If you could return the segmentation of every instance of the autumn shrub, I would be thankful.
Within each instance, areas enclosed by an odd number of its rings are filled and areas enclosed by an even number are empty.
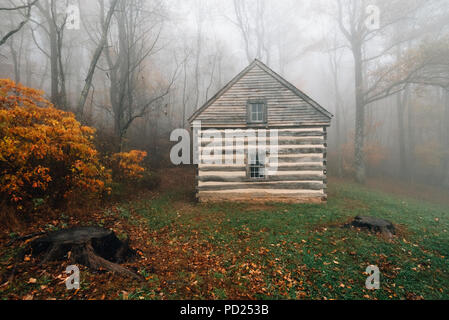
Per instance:
[[[132,150],[128,152],[124,152],[113,154],[111,160],[112,176],[114,181],[119,182],[126,183],[130,182],[132,183],[138,181],[144,177],[145,169],[142,164],[147,154],[145,151],[136,150]]]
[[[83,195],[95,196],[105,192],[105,183],[109,178],[107,170],[100,164],[98,154],[93,144],[94,129],[81,125],[72,113],[62,111],[55,108],[50,102],[43,98],[43,92],[16,84],[12,80],[0,79],[0,198],[22,210],[25,204],[48,203],[52,205],[59,205],[74,196]]]

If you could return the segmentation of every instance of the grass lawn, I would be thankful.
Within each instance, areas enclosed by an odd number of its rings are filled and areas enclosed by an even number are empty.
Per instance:
[[[21,263],[19,274],[13,284],[9,283],[0,286],[0,298],[30,298],[165,299],[420,299],[449,299],[449,208],[374,191],[355,184],[331,181],[327,205],[245,204],[198,204],[192,201],[192,192],[183,187],[114,206],[94,216],[95,221],[113,229],[121,236],[130,238],[132,247],[139,249],[139,259],[126,265],[145,276],[146,281],[125,280],[117,276],[82,269],[81,289],[76,293],[65,290],[62,273],[66,266],[56,262],[43,271],[29,261]],[[398,227],[398,233],[392,240],[351,228],[342,228],[343,224],[350,221],[355,215],[368,215],[388,219]],[[370,265],[377,265],[381,271],[380,290],[372,291],[365,289],[366,269]],[[2,248],[0,261],[3,270],[12,267],[11,249]]]

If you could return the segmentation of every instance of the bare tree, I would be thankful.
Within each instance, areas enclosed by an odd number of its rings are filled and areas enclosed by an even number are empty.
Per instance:
[[[343,116],[342,113],[343,103],[341,93],[339,74],[340,74],[340,68],[342,55],[341,50],[337,50],[336,47],[337,41],[335,36],[334,38],[332,48],[329,52],[329,63],[330,69],[332,76],[334,93],[335,105],[335,118],[336,144],[338,149],[337,152],[337,174],[340,178],[343,174],[343,154],[341,148],[343,143],[342,138],[342,120]]]
[[[185,52],[185,58],[183,64],[183,78],[182,95],[181,100],[182,98],[182,122],[181,126],[184,128],[186,124],[186,115],[188,99],[189,99],[187,91],[188,73],[187,71],[188,67],[188,61],[190,54],[186,49]]]
[[[261,60],[268,64],[270,61],[270,52],[267,39],[265,15],[266,15],[266,0],[243,1],[233,0],[235,19],[229,19],[238,29],[243,40],[246,56],[249,63],[256,58]]]
[[[103,16],[104,8],[104,0],[100,1],[102,20],[102,32],[100,40],[94,53],[89,67],[84,86],[81,92],[77,108],[77,114],[82,118],[83,116],[84,106],[86,102],[89,91],[92,85],[93,76],[102,52],[107,43],[107,38],[113,14],[116,6],[119,0],[112,0],[105,20]]]
[[[383,1],[379,3],[382,7],[381,10],[385,16],[379,28],[371,29],[367,27],[367,16],[366,9],[369,3],[364,0],[357,1],[349,0],[338,0],[337,5],[337,22],[340,30],[347,42],[352,54],[354,62],[355,102],[356,108],[355,125],[354,158],[355,162],[356,180],[362,183],[365,181],[366,174],[364,150],[365,140],[365,112],[366,106],[376,101],[382,100],[403,90],[409,81],[409,75],[403,73],[400,79],[392,79],[388,77],[392,72],[391,68],[385,72],[377,73],[377,76],[368,78],[366,72],[369,68],[369,64],[378,65],[381,58],[389,54],[402,43],[410,40],[406,38],[395,39],[386,44],[380,52],[367,56],[367,45],[374,39],[378,39],[383,37],[382,33],[407,17],[408,14],[422,5],[423,1],[417,1],[411,5],[401,0],[393,1]],[[386,15],[387,11],[391,14]]]
[[[443,161],[443,186],[449,188],[449,90],[445,90],[444,93],[444,105],[443,124],[444,122],[442,136],[443,146],[445,153]]]
[[[204,14],[202,5],[203,4],[200,0],[197,4],[196,21],[197,30],[196,31],[196,36],[195,59],[195,67],[194,71],[195,85],[195,101],[193,106],[195,111],[199,108],[198,104],[200,99],[200,90],[201,82],[200,84],[201,79],[200,70],[200,61],[202,57],[202,53],[203,45],[202,41],[203,35],[203,28]]]
[[[18,26],[14,28],[5,34],[5,36],[4,34],[0,40],[0,46],[4,44],[7,40],[22,29],[26,23],[30,20],[32,7],[36,4],[38,0],[34,0],[32,1],[28,1],[27,4],[13,7],[0,7],[0,11],[8,12],[25,11],[23,14],[24,18],[18,25]]]
[[[7,45],[8,45],[11,55],[14,68],[14,79],[17,84],[21,81],[21,73],[22,55],[22,51],[24,43],[24,34],[22,33],[21,32],[19,40],[18,38],[18,43],[16,48],[16,42],[14,37],[10,38]]]
[[[148,96],[148,87],[141,87],[146,83],[144,74],[145,68],[144,63],[146,59],[159,50],[157,46],[162,29],[163,22],[157,19],[161,14],[157,11],[163,9],[159,6],[153,7],[153,15],[149,14],[149,9],[145,7],[145,1],[138,0],[134,1],[119,0],[115,16],[117,24],[117,44],[104,51],[109,70],[111,111],[114,119],[114,132],[118,140],[119,149],[123,149],[123,139],[132,123],[137,119],[143,117],[153,108],[157,106],[170,91],[176,77],[178,65],[172,78],[167,82],[159,80],[160,88],[153,88],[159,92]],[[141,14],[145,9],[146,15]],[[152,84],[157,87],[156,83]]]
[[[67,109],[66,79],[65,78],[63,56],[62,51],[63,47],[64,29],[66,24],[67,16],[65,9],[67,6],[67,2],[65,5],[57,4],[55,0],[42,0],[44,3],[38,2],[36,5],[45,21],[43,22],[34,21],[37,26],[42,30],[47,37],[50,48],[50,53],[46,52],[38,43],[33,33],[33,39],[40,50],[47,56],[50,61],[51,85],[51,93],[50,100],[57,106],[63,109]]]

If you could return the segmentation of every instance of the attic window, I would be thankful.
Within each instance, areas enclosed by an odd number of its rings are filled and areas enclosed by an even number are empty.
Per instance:
[[[264,101],[249,101],[247,105],[248,111],[247,109],[248,117],[248,123],[266,123],[267,121],[267,113],[266,102]]]
[[[258,152],[257,154],[249,155],[249,177],[252,179],[264,179],[265,177],[265,165],[263,160],[259,158]]]

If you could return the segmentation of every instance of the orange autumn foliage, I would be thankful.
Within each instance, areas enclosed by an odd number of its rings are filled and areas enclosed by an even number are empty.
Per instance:
[[[147,154],[145,151],[136,150],[132,150],[128,152],[117,153],[112,156],[112,171],[114,180],[123,182],[130,181],[134,181],[142,178],[145,171],[144,167],[140,166]]]
[[[94,195],[104,191],[108,175],[104,167],[100,165],[97,152],[93,144],[94,129],[81,125],[72,113],[62,111],[55,108],[50,102],[43,98],[43,92],[22,86],[8,79],[0,79],[0,199],[16,204],[20,208],[23,203],[36,199],[43,199],[51,204],[57,204],[71,196],[80,193]]]

